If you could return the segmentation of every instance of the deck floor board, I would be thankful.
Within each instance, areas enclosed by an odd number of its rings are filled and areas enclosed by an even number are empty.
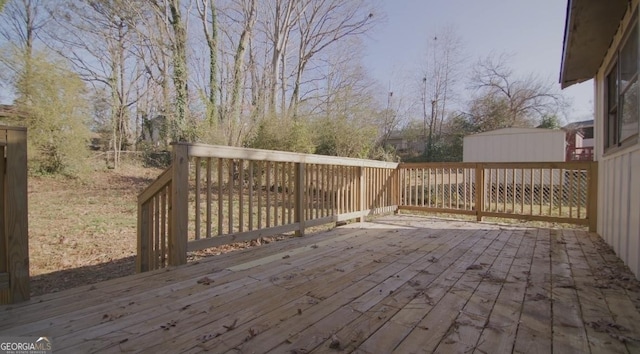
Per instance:
[[[184,266],[154,271],[38,297],[21,304],[0,306],[0,336],[48,336],[53,340],[54,350],[62,352],[139,352],[196,353],[204,351],[238,353],[332,353],[429,352],[630,353],[640,351],[640,284],[597,235],[578,230],[540,229],[399,215],[380,217],[366,223],[358,223],[315,234],[203,259]]]

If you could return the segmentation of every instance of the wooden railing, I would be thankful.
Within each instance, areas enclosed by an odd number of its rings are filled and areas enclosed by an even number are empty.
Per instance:
[[[587,225],[593,233],[596,228],[597,183],[597,162],[573,162],[571,163],[427,163],[403,164],[399,165],[400,200],[399,209],[475,215],[479,222],[484,217],[493,217],[568,223]]]
[[[376,161],[219,146],[180,143],[173,146],[173,165],[139,196],[138,235],[138,272],[186,263],[187,252],[289,232],[302,235],[307,227],[350,219],[363,219],[368,215],[401,210],[407,210],[474,215],[480,221],[484,217],[512,218],[588,225],[593,232],[596,226],[597,164],[592,162],[554,163],[439,163],[399,164]]]
[[[251,149],[179,143],[173,146],[173,165],[140,195],[138,201],[138,252],[137,271],[143,271],[186,263],[187,252],[289,232],[295,232],[302,235],[307,227],[351,219],[363,220],[365,216],[396,210],[398,202],[397,163]]]
[[[27,213],[27,160],[26,129],[0,126],[0,304],[6,304],[24,301],[30,299]]]
[[[594,147],[567,147],[567,162],[574,161],[594,161]]]

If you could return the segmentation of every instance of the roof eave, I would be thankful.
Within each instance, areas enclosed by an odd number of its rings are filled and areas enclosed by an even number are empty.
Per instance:
[[[592,79],[596,74],[611,44],[612,39],[618,29],[621,21],[629,6],[629,0],[594,1],[590,0],[568,0],[567,4],[561,68],[560,73],[560,83],[563,88]]]

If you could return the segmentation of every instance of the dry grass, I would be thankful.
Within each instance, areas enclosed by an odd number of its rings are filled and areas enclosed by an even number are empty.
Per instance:
[[[153,168],[144,168],[129,165],[117,170],[101,170],[92,172],[82,178],[73,180],[47,177],[30,177],[29,182],[29,228],[30,270],[32,277],[32,293],[35,295],[108,279],[133,273],[136,248],[136,199],[139,192],[158,176],[161,170]]]

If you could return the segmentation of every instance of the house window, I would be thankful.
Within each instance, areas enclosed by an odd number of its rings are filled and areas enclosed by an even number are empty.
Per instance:
[[[639,39],[638,34],[638,22],[636,21],[619,49],[617,57],[607,77],[607,110],[604,125],[604,145],[605,151],[618,147],[626,146],[637,143],[638,137],[640,111],[639,106],[640,87],[638,80]]]

